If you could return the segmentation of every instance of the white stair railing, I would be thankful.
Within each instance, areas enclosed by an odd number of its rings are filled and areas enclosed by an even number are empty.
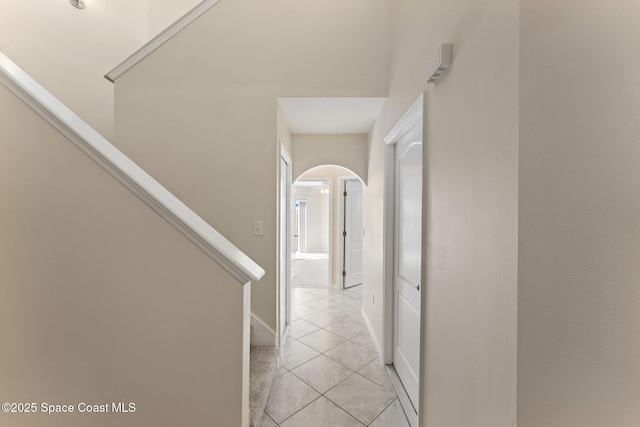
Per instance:
[[[72,111],[45,89],[2,53],[0,53],[0,82],[55,128],[64,135],[81,150],[166,220],[219,264],[230,274],[242,284],[259,280],[265,274],[264,270],[183,203]]]
[[[221,0],[204,0],[176,21],[161,32],[108,73],[103,77],[112,82],[125,73],[185,28],[219,2]]]

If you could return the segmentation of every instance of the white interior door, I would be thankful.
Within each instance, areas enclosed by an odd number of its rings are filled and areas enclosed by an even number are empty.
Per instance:
[[[421,262],[422,182],[422,122],[419,122],[400,138],[395,148],[396,153],[395,166],[395,231],[394,318],[394,366],[416,411],[418,407],[420,345],[420,296]]]
[[[343,239],[344,243],[343,252],[343,287],[346,288],[361,284],[363,273],[363,256],[362,252],[363,248],[362,227],[362,183],[357,180],[345,180],[343,191],[344,199],[344,224]]]

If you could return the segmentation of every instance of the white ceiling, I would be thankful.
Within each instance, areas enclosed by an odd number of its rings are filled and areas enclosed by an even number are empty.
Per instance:
[[[378,97],[356,98],[339,98],[325,97],[321,98],[307,97],[282,97],[278,99],[291,133],[306,134],[359,134],[368,133],[379,114],[387,98]]]

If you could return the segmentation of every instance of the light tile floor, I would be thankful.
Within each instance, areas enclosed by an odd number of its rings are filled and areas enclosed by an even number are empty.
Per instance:
[[[387,374],[379,358],[359,311],[361,303],[361,285],[341,291],[324,288],[292,287],[293,320],[281,356],[281,364],[276,373],[265,412],[261,423],[261,427],[349,427],[353,426],[402,427],[409,426]]]
[[[329,259],[327,253],[304,253],[296,252],[294,263],[294,276],[291,281],[292,286],[315,287],[315,286],[328,287],[329,279]]]

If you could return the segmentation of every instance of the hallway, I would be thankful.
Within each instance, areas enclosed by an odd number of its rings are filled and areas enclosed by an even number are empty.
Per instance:
[[[266,427],[280,426],[285,427],[343,427],[360,426],[389,427],[409,427],[388,376],[379,358],[360,313],[362,285],[345,290],[340,290],[296,287],[292,289],[292,322],[282,351],[281,362],[275,377],[261,426]]]

